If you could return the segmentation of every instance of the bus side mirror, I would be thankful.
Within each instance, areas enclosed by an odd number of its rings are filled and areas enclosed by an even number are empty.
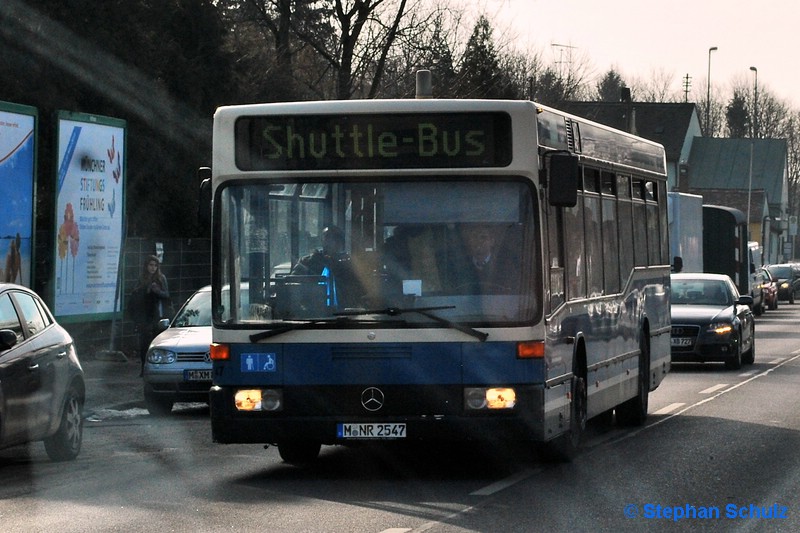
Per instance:
[[[209,228],[211,221],[211,169],[208,167],[200,167],[198,170],[198,177],[200,181],[197,215],[198,225],[203,228]]]
[[[574,155],[563,153],[555,153],[550,155],[548,159],[549,163],[548,198],[550,205],[558,207],[574,207],[577,203],[577,193],[580,182],[580,175],[579,171],[578,158]]]

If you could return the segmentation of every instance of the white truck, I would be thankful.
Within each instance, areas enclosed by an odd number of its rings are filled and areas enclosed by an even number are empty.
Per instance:
[[[704,272],[703,255],[703,196],[676,192],[668,192],[668,215],[670,246],[671,255],[673,263],[673,271],[694,272]]]

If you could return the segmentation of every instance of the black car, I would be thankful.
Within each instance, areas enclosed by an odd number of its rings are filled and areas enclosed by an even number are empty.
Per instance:
[[[68,332],[61,327],[36,293],[24,287],[7,283],[0,283],[0,448],[36,441],[43,441],[47,455],[54,461],[72,460],[76,458],[81,450],[85,393],[84,375],[73,340]]]
[[[770,273],[778,282],[778,297],[779,301],[787,301],[791,304],[794,304],[795,300],[800,294],[800,264],[789,263],[768,265],[766,268]]]
[[[724,362],[728,369],[739,369],[743,363],[752,364],[755,358],[755,320],[751,309],[752,297],[748,295],[741,296],[729,276],[718,274],[688,273],[671,275],[671,354],[673,362]]]

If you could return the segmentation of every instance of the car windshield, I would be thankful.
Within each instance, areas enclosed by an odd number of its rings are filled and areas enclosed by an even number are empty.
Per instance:
[[[694,305],[710,305],[727,306],[732,304],[732,298],[728,289],[724,281],[716,280],[701,280],[672,280],[671,304]]]
[[[172,327],[211,326],[211,291],[200,291],[191,296],[177,314],[172,323]]]
[[[781,279],[788,279],[792,278],[792,274],[793,270],[791,266],[773,266],[769,268],[770,273],[775,277]]]

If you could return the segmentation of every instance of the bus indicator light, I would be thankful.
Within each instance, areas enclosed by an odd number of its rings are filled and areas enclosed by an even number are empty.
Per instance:
[[[542,358],[544,357],[544,341],[530,341],[528,342],[521,342],[517,344],[517,357],[521,359]]]
[[[225,344],[212,343],[210,346],[210,360],[215,361],[230,360],[230,350],[229,345]]]

